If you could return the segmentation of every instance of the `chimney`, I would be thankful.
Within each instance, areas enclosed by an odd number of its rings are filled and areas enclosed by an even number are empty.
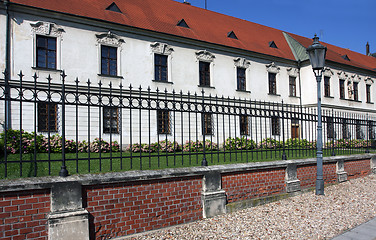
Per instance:
[[[366,47],[366,55],[368,56],[370,52],[370,47],[369,42],[367,42]]]
[[[183,3],[189,5],[191,5],[191,3],[190,3],[185,0],[184,1]]]

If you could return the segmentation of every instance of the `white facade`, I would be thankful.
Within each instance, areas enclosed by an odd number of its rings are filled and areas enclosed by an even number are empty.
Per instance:
[[[53,83],[61,83],[60,73],[63,69],[67,75],[66,84],[74,86],[76,77],[84,86],[89,78],[94,87],[100,80],[106,88],[111,82],[114,89],[121,84],[126,88],[131,84],[136,92],[140,85],[144,90],[150,87],[153,91],[157,88],[163,92],[166,88],[170,93],[173,89],[178,93],[180,91],[200,94],[203,89],[206,95],[277,102],[298,105],[312,105],[317,102],[316,91],[316,81],[308,61],[303,62],[300,67],[297,61],[290,60],[193,40],[139,29],[59,14],[50,14],[36,9],[31,13],[22,8],[10,11],[11,21],[11,59],[11,79],[17,80],[20,70],[28,80],[36,73],[38,77],[38,82],[47,82],[46,77],[51,76]],[[376,78],[376,72],[327,62],[327,71],[323,74],[330,77],[330,96],[321,98],[324,106],[352,111],[375,113],[376,89],[374,82]],[[36,61],[36,36],[56,37],[56,70],[37,68]],[[115,47],[117,51],[117,76],[101,76],[101,45]],[[156,53],[168,56],[168,82],[154,82],[154,57]],[[5,71],[6,13],[1,8],[0,21],[0,70]],[[210,87],[199,87],[199,60],[210,62]],[[87,107],[79,107],[78,134],[81,140],[87,138],[88,112]],[[110,134],[103,134],[99,121],[98,108],[92,108],[91,138],[101,136],[108,139]],[[146,140],[150,132],[156,132],[156,116],[154,112],[150,119],[142,119],[143,124],[151,122],[150,128],[143,125],[143,130],[132,135],[133,142],[138,142],[140,132]],[[22,128],[28,131],[34,131],[33,127],[34,117],[31,109],[27,110],[27,103],[24,107]],[[239,66],[246,69],[246,91],[237,91],[237,70]],[[12,127],[20,129],[19,116],[19,104],[12,103]],[[276,74],[276,94],[269,94],[268,72]],[[129,115],[122,120],[124,143],[130,139],[129,124]],[[67,124],[67,138],[76,139],[76,126]],[[296,78],[296,96],[290,96],[289,77]],[[67,122],[74,122],[76,118],[74,107],[67,107]],[[339,99],[339,79],[345,80],[345,99]],[[353,101],[353,82],[358,82],[359,101]],[[366,101],[366,84],[370,84],[371,102]],[[132,119],[135,124],[139,120],[139,114],[133,109]],[[186,113],[183,118],[186,125],[190,116]],[[179,123],[174,131],[178,133],[182,130]],[[170,134],[169,139],[175,137],[179,138],[179,134]],[[153,134],[151,142],[159,137]],[[115,135],[113,139],[119,141],[120,137]],[[212,137],[221,139],[222,135],[216,135]],[[0,113],[4,114],[2,103]],[[175,119],[182,119],[179,113]],[[324,79],[321,87],[324,92]],[[264,135],[270,135],[267,129]],[[195,129],[191,128],[191,135]],[[234,136],[237,130],[233,129]],[[29,103],[29,108],[34,107]],[[166,136],[160,136],[161,140]]]

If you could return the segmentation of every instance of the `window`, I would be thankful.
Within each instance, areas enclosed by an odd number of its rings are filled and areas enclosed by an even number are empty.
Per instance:
[[[339,85],[340,95],[340,99],[345,99],[345,80],[339,80]]]
[[[105,75],[116,76],[117,76],[117,49],[116,47],[112,47],[103,45],[101,47],[101,74]]]
[[[367,84],[366,87],[366,99],[367,103],[371,103],[371,85]]]
[[[211,135],[213,134],[213,130],[212,115],[211,113],[202,113],[202,134],[205,135]]]
[[[353,91],[354,100],[357,101],[358,101],[359,96],[358,95],[358,82],[353,82],[353,89],[354,93]]]
[[[36,48],[36,67],[54,69],[56,69],[56,52],[57,46],[55,37],[50,37],[37,35],[36,38],[36,43],[37,41]]]
[[[38,131],[41,132],[57,132],[57,104],[55,103],[38,103]]]
[[[330,138],[334,138],[334,127],[333,118],[331,117],[327,117],[327,137]]]
[[[155,54],[154,55],[154,80],[159,81],[168,81],[168,74],[167,69],[168,69],[167,65],[168,57],[167,55]]]
[[[347,121],[346,119],[342,119],[342,138],[345,139],[349,139],[351,136],[350,131],[349,133]]]
[[[364,138],[364,134],[361,127],[361,122],[362,121],[358,120],[356,122],[356,138],[358,139],[362,139]]]
[[[277,94],[276,83],[276,74],[274,73],[269,72],[268,74],[269,84],[269,94],[277,95],[275,94]]]
[[[237,67],[237,89],[242,91],[246,91],[246,69],[244,68]]]
[[[271,118],[272,130],[272,135],[280,135],[280,122],[279,117],[273,117]]]
[[[368,134],[369,134],[368,138],[371,139],[375,139],[376,136],[374,127],[375,125],[376,124],[372,121],[368,121]]]
[[[330,97],[330,77],[324,76],[324,96],[326,97]]]
[[[296,77],[294,77],[290,76],[289,79],[289,86],[290,96],[296,97]]]
[[[240,135],[249,135],[249,127],[248,116],[244,115],[240,115]]]
[[[170,134],[171,132],[170,116],[170,112],[167,110],[158,110],[157,113],[157,128],[158,134]]]
[[[199,64],[199,82],[200,86],[210,86],[210,64],[211,63],[207,62],[200,61]]]
[[[299,131],[300,127],[299,123],[299,119],[291,119],[291,138],[296,139],[294,138],[299,138]]]
[[[118,108],[116,107],[104,107],[103,110],[103,132],[106,133],[119,133],[119,115]]]

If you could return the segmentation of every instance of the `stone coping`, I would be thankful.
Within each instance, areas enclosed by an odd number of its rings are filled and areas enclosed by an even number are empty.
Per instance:
[[[95,185],[116,183],[163,179],[202,176],[211,172],[216,171],[222,174],[238,172],[244,172],[259,169],[285,168],[290,164],[294,164],[298,166],[316,164],[316,158],[311,158],[307,159],[285,160],[263,162],[259,162],[219,165],[204,167],[175,168],[159,170],[142,170],[106,173],[73,175],[66,177],[53,176],[45,177],[40,177],[13,179],[7,180],[0,180],[0,192],[19,191],[38,189],[50,189],[54,183],[78,182],[83,185]],[[361,154],[340,156],[324,157],[323,159],[324,163],[334,163],[340,160],[347,161],[370,159],[376,156],[376,154]]]

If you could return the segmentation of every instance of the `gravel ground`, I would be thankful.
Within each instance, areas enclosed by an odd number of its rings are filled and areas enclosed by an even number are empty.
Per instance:
[[[354,227],[371,219],[376,216],[376,175],[372,175],[365,177],[352,180],[339,184],[330,186],[325,188],[325,196],[316,196],[314,192],[310,192],[276,202],[260,206],[239,211],[235,213],[223,215],[187,224],[151,232],[145,234],[137,235],[126,239],[198,239],[330,239],[346,230]]]

